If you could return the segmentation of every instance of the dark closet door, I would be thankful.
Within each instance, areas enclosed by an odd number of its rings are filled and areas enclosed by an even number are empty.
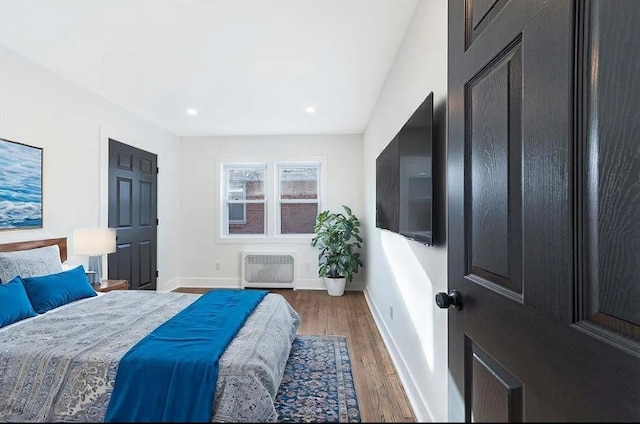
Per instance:
[[[640,46],[640,2],[635,0],[596,1],[542,0],[461,0],[449,2],[449,152],[448,161],[449,289],[461,294],[463,308],[449,307],[449,367],[453,382],[450,388],[451,418],[479,421],[640,421]]]
[[[155,290],[157,281],[157,159],[156,155],[110,139],[109,144],[109,227],[116,228],[117,236],[117,251],[108,257],[108,275],[110,279],[128,279],[130,289],[140,289]]]

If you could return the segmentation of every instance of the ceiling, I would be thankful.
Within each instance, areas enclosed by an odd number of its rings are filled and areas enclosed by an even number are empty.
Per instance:
[[[224,135],[322,134],[358,134],[363,132],[418,0],[0,0],[0,44],[9,49],[179,136]],[[197,115],[186,114],[188,108],[197,109]],[[312,114],[305,111],[310,106],[316,109]]]

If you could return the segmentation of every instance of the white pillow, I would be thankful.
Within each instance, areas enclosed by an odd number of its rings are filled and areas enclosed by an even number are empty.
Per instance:
[[[17,275],[24,277],[34,277],[58,273],[62,272],[59,245],[53,245],[44,247],[26,250],[7,252],[0,252],[0,283],[6,283],[10,281]]]

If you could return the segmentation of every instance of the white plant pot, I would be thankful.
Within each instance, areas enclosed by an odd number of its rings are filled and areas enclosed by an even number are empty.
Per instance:
[[[346,283],[346,278],[334,278],[324,277],[325,282],[327,289],[329,295],[334,296],[341,296],[343,295]]]

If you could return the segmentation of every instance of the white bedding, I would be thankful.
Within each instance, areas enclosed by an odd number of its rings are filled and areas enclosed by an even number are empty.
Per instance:
[[[112,291],[99,296],[73,302],[36,317],[26,319],[0,329],[0,422],[66,421],[71,422],[99,422],[103,421],[115,378],[119,361],[129,348],[154,329],[196,300],[200,295],[181,293],[164,293],[144,291]],[[299,317],[282,296],[269,293],[253,312],[220,359],[216,395],[212,403],[212,422],[241,422],[276,421],[277,417],[273,403],[299,323]]]

